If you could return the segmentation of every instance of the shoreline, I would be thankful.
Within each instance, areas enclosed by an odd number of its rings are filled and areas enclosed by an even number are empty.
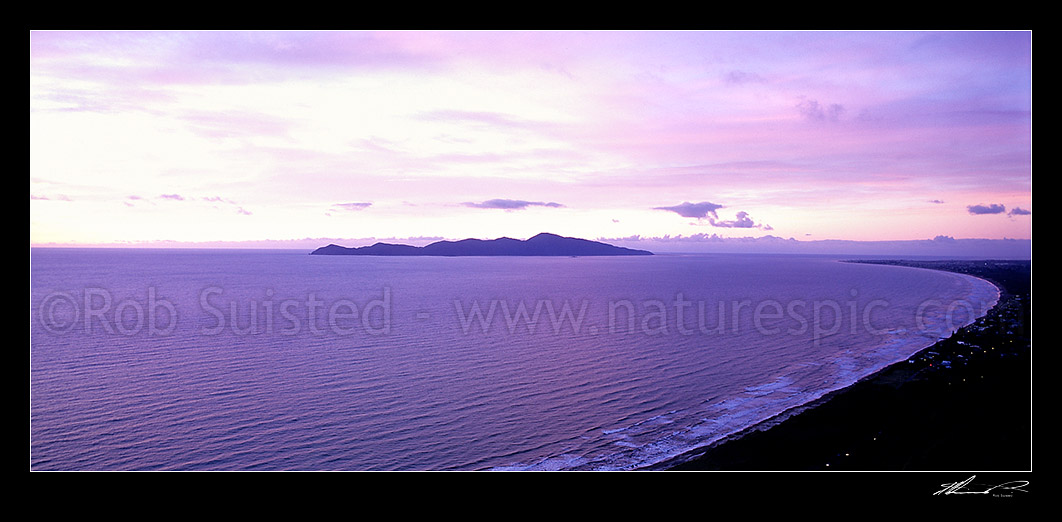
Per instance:
[[[996,303],[985,315],[903,360],[880,369],[846,386],[705,446],[643,469],[685,471],[780,471],[853,470],[874,471],[975,469],[1004,471],[1031,470],[1031,381],[1029,321],[1030,316],[1031,261],[921,261],[857,260],[853,262],[942,270],[974,276],[993,284],[1000,293]]]

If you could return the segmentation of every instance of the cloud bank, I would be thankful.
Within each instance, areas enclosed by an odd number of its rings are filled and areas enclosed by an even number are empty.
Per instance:
[[[612,238],[600,237],[595,239],[618,246],[650,250],[656,253],[750,253],[789,254],[816,254],[850,256],[870,256],[884,258],[915,256],[943,259],[972,258],[1019,259],[1031,259],[1031,239],[957,239],[950,236],[938,235],[932,239],[883,241],[819,240],[799,240],[768,235],[760,237],[722,237],[716,234],[699,233],[690,235],[643,236],[639,235]]]

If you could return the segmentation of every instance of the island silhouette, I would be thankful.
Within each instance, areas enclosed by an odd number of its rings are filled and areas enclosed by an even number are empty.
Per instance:
[[[653,255],[652,252],[627,248],[579,238],[564,237],[549,233],[540,233],[526,240],[519,240],[506,237],[491,240],[467,239],[456,241],[438,241],[422,247],[400,244],[376,243],[370,246],[360,247],[347,247],[331,244],[314,250],[310,255],[362,255],[385,256],[612,256]]]

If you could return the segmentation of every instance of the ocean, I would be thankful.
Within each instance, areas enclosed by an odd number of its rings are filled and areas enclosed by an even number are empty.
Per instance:
[[[650,468],[678,460],[718,440],[806,404],[910,356],[982,315],[1000,297],[994,285],[965,275],[903,267],[848,263],[831,256],[745,255],[668,255],[624,257],[401,257],[311,256],[303,251],[194,250],[32,248],[31,253],[30,324],[30,467],[35,470],[621,470]]]

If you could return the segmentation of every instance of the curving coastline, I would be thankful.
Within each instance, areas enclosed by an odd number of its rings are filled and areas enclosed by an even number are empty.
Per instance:
[[[941,270],[977,277],[996,286],[998,299],[987,313],[949,336],[917,351],[914,355],[872,373],[851,384],[712,443],[645,469],[777,471],[808,470],[944,470],[948,469],[1031,470],[1031,378],[1029,332],[1030,261],[855,261],[859,262]],[[983,412],[990,411],[993,418],[985,422]]]

